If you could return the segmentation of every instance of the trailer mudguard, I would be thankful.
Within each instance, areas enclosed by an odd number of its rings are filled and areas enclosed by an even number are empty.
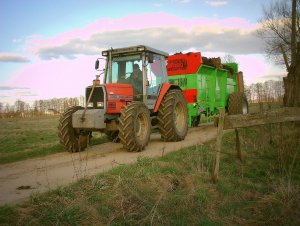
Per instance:
[[[163,83],[158,97],[154,108],[154,112],[157,112],[163,99],[167,92],[171,89],[177,89],[181,90],[179,86],[167,83]]]

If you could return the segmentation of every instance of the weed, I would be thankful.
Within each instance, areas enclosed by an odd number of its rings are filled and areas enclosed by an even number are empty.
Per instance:
[[[13,225],[17,223],[15,216],[16,216],[17,212],[17,211],[13,206],[5,205],[0,207],[0,224],[3,225]]]
[[[234,147],[235,143],[235,133],[228,133],[224,135],[220,172],[220,178],[216,184],[211,183],[210,173],[214,152],[214,141],[201,146],[195,146],[165,155],[161,158],[153,159],[140,157],[134,165],[121,165],[109,171],[90,178],[85,178],[66,187],[60,187],[45,194],[35,194],[31,196],[31,201],[15,207],[11,206],[0,207],[0,224],[41,225],[80,225],[84,224],[95,225],[300,225],[299,219],[300,209],[300,188],[299,139],[295,136],[300,128],[292,125],[285,125],[282,129],[287,132],[281,134],[279,125],[272,125],[273,144],[263,140],[260,127],[241,129],[240,137],[242,150],[246,157],[243,164],[236,160]]]
[[[51,117],[41,117],[18,119],[0,119],[1,126],[0,129],[0,164],[10,163],[36,157],[46,156],[47,155],[65,151],[62,145],[59,144],[59,140],[57,134],[58,133],[57,128],[59,118],[56,116]],[[102,143],[107,142],[107,137],[101,133],[93,132],[93,138],[90,145],[94,145]]]

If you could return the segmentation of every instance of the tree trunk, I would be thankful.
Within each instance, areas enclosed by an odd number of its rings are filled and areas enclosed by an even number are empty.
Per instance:
[[[292,68],[291,69],[287,76],[283,78],[285,91],[284,98],[284,106],[289,107],[300,107],[300,56],[299,59],[299,63],[297,63],[295,69],[294,67]]]
[[[294,106],[295,94],[295,88],[294,90],[295,84],[295,78],[296,72],[294,67],[290,67],[290,69],[287,76],[283,78],[285,91],[284,98],[284,106],[287,107],[292,107]]]
[[[297,26],[296,28],[297,20],[297,0],[292,0],[292,10],[291,27],[291,67],[296,67],[297,61]]]
[[[299,107],[300,105],[300,50],[300,42],[297,43],[297,30],[296,26],[297,22],[297,11],[296,0],[292,0],[292,11],[291,42],[291,64],[289,68],[288,66],[288,73],[287,77],[284,78],[284,86],[285,90],[284,101],[284,105],[287,107]]]
[[[300,42],[298,42],[297,45],[297,55],[295,69],[295,80],[294,89],[295,93],[294,106],[296,107],[300,107]]]

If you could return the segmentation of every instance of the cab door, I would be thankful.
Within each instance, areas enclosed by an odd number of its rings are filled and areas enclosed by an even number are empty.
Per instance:
[[[167,75],[166,71],[165,60],[163,56],[158,55],[154,54],[153,57],[153,63],[147,63],[147,83],[149,84],[147,88],[147,105],[149,109],[154,109],[155,104],[157,100],[162,84],[167,81]]]

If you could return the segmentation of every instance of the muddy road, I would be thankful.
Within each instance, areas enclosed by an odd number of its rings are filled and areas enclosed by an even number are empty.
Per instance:
[[[121,164],[127,164],[135,162],[139,156],[158,157],[181,148],[203,143],[216,137],[217,132],[217,128],[210,125],[204,125],[200,127],[189,129],[188,134],[184,141],[178,142],[161,142],[159,133],[155,133],[151,135],[151,140],[144,151],[137,153],[132,153],[125,151],[120,143],[107,143],[90,147],[83,152],[73,154],[66,152],[28,160],[2,165],[0,167],[0,205],[7,204],[19,203],[26,200],[32,192],[44,192],[57,187],[66,185],[79,179],[87,176],[91,176],[101,172],[109,170]]]

